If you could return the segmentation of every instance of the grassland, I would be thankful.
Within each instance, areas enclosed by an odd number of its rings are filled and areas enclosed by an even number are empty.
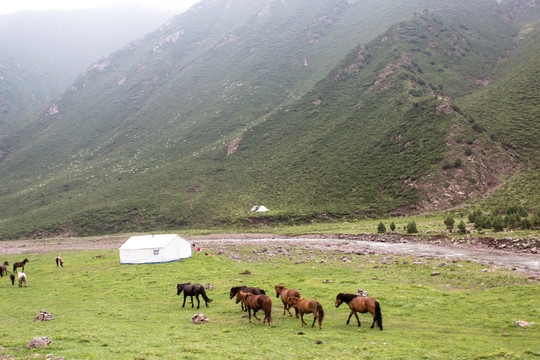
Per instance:
[[[73,359],[246,359],[250,358],[283,359],[338,359],[353,358],[380,359],[539,359],[540,283],[526,274],[494,266],[453,260],[354,253],[346,254],[339,250],[288,246],[245,246],[232,244],[224,248],[205,248],[212,256],[196,254],[191,258],[172,263],[134,266],[120,265],[117,250],[61,251],[66,267],[58,269],[53,262],[59,251],[34,254],[3,255],[2,261],[20,261],[24,255],[31,259],[26,269],[29,280],[28,288],[13,287],[5,277],[1,279],[0,327],[0,356],[12,355],[18,359],[33,357],[35,352]],[[325,315],[322,331],[300,326],[300,320],[282,315],[283,309],[272,292],[274,324],[270,327],[256,321],[249,323],[235,303],[228,298],[229,288],[240,283],[265,288],[270,294],[275,283],[299,289],[304,298],[316,299],[323,304]],[[371,316],[361,314],[362,327],[345,324],[349,311],[346,306],[335,309],[333,303],[338,292],[355,292],[360,287],[381,302],[384,330],[370,329]],[[210,283],[216,288],[208,292],[213,301],[208,308],[199,309],[212,321],[197,326],[189,321],[198,310],[180,306],[184,297],[176,295],[176,282]],[[47,349],[32,352],[24,347],[35,336],[47,336],[53,341]],[[32,322],[42,308],[53,314],[54,320],[46,322]],[[537,323],[526,328],[515,326],[518,319]],[[440,276],[430,276],[433,271],[441,272]],[[252,275],[239,275],[248,269]],[[94,258],[97,253],[106,256]],[[306,315],[308,324],[312,315]]]

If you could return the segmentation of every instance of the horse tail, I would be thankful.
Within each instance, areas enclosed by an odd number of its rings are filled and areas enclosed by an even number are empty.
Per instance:
[[[382,320],[382,316],[380,306],[378,302],[376,300],[375,305],[375,320],[376,320],[381,331],[383,330]]]
[[[201,294],[203,298],[206,302],[209,302],[207,303],[214,301],[211,299],[207,297],[209,296],[207,296],[205,291],[204,288],[201,288],[202,292],[201,290]]]
[[[268,325],[270,325],[272,322],[271,314],[272,306],[272,301],[270,297],[263,294],[265,296],[266,296],[264,304],[264,309],[265,316],[267,316]]]
[[[318,303],[317,304],[317,309],[319,321],[319,324],[323,321],[324,317],[325,314],[323,309],[322,304]]]

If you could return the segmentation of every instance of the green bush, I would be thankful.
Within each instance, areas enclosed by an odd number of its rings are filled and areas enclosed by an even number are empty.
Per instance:
[[[393,222],[391,222],[390,225],[390,229],[393,233],[395,231],[396,227],[395,223]]]
[[[461,234],[465,234],[467,232],[466,230],[466,226],[462,219],[458,225],[458,229]]]
[[[407,234],[418,233],[417,227],[415,222],[413,221],[411,222],[409,222],[406,227]]]
[[[381,221],[378,226],[377,231],[380,234],[386,233],[386,229],[385,225]]]
[[[449,214],[445,220],[444,219],[444,224],[445,224],[447,229],[451,232],[453,229],[455,222],[454,218],[450,215]]]

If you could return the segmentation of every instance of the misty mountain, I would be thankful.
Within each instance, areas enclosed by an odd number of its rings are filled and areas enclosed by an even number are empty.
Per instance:
[[[525,178],[535,182],[538,145],[525,139],[538,131],[537,116],[539,9],[529,2],[461,1],[431,1],[427,7],[425,1],[310,1],[204,1],[150,33],[91,65],[60,95],[16,133],[4,134],[0,140],[0,205],[3,233],[7,236],[51,234],[88,234],[175,228],[194,224],[261,223],[305,221],[445,209],[491,194],[495,204],[500,198],[496,189],[510,187]],[[538,198],[515,190],[510,200],[533,205]],[[272,210],[257,218],[245,212],[260,203]],[[500,100],[501,93],[520,103],[519,108]],[[509,120],[519,131],[508,130]]]
[[[35,12],[27,11],[0,16],[0,129],[12,125],[16,125],[15,121],[36,110],[61,93],[74,81],[76,77],[95,61],[110,54],[127,43],[142,37],[147,33],[154,30],[174,15],[161,11],[151,11],[134,8],[112,8],[107,10],[52,11]]]

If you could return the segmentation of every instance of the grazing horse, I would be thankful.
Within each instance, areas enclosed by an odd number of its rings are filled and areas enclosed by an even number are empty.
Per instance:
[[[373,317],[373,322],[370,328],[374,328],[376,321],[381,331],[383,330],[382,320],[382,316],[379,303],[375,299],[370,297],[366,297],[356,294],[345,293],[341,293],[337,295],[335,303],[335,307],[339,307],[342,302],[346,302],[351,310],[346,324],[349,324],[351,316],[354,314],[357,320],[359,328],[361,324],[357,314],[357,312],[362,313],[370,312]]]
[[[232,299],[240,290],[246,293],[251,293],[256,295],[267,294],[264,290],[257,287],[237,286],[230,288],[230,299]],[[241,307],[242,311],[247,311],[244,306],[243,302],[241,302]]]
[[[253,316],[259,321],[261,320],[256,316],[256,312],[261,309],[265,312],[265,316],[262,323],[267,322],[268,326],[270,326],[272,322],[271,314],[272,302],[270,297],[264,294],[257,295],[250,293],[246,293],[241,290],[237,292],[235,302],[237,303],[241,301],[243,302],[248,311],[249,322],[251,322],[251,310],[253,310]]]
[[[214,300],[207,297],[204,287],[200,284],[196,283],[197,284],[186,283],[182,284],[177,284],[177,295],[180,295],[181,292],[184,291],[184,299],[182,307],[184,308],[187,296],[191,297],[192,308],[194,307],[193,296],[195,296],[197,300],[198,304],[197,309],[199,309],[200,305],[199,295],[201,295],[205,301],[206,307],[209,307],[208,303]]]
[[[5,273],[6,276],[7,274],[7,266],[9,266],[9,265],[8,261],[5,261],[3,265],[0,266],[0,277],[3,277]]]
[[[56,257],[56,266],[59,267],[63,267],[63,261],[61,257]]]
[[[314,327],[315,321],[318,321],[320,331],[322,328],[322,322],[324,318],[324,311],[321,304],[315,300],[308,300],[295,296],[288,298],[288,303],[289,307],[293,306],[300,315],[302,326],[307,325],[303,318],[303,314],[313,313],[314,317],[312,325],[312,329]]]
[[[10,279],[12,283],[13,286],[15,282],[15,276],[14,274],[10,274]]]
[[[288,299],[291,297],[295,296],[300,297],[298,290],[293,289],[289,289],[281,285],[275,285],[276,297],[277,298],[281,298],[282,304],[283,302],[284,308],[283,315],[285,315],[285,312],[288,311],[290,315],[291,317],[292,315],[289,309],[288,303]],[[298,312],[296,312],[296,316],[298,319]]]
[[[21,287],[22,287],[24,283],[25,288],[28,284],[27,277],[26,279],[26,274],[21,272],[18,272],[18,286]]]
[[[13,264],[13,272],[15,273],[18,267],[21,267],[24,272],[24,270],[25,264],[29,262],[30,261],[26,258],[21,262],[17,262]]]

